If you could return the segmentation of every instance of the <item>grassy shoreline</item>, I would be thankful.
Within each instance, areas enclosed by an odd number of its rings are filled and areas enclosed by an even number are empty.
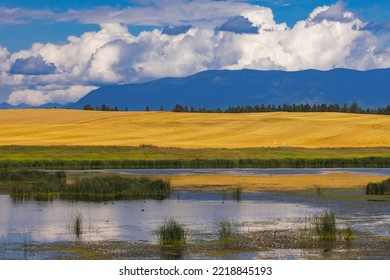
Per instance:
[[[318,148],[314,149],[290,147],[266,148],[262,147],[256,148],[223,149],[213,148],[196,149],[182,148],[165,148],[148,145],[143,145],[135,147],[115,146],[0,146],[0,168],[35,168],[58,169],[102,169],[107,168],[114,169],[127,168],[131,169],[186,168],[319,168],[376,167],[381,168],[390,167],[390,147],[368,148]]]

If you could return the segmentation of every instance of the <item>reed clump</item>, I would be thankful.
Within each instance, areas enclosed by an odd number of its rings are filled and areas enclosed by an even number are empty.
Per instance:
[[[218,224],[218,231],[219,239],[222,241],[224,241],[235,238],[238,236],[238,231],[237,229],[231,221],[227,220],[220,220]]]
[[[0,172],[0,181],[5,182],[12,182],[10,183],[17,182],[15,183],[22,182],[46,182],[65,183],[66,179],[66,175],[64,171],[50,172],[46,172],[34,170],[19,170],[11,171],[13,170],[2,169]]]
[[[97,201],[115,199],[163,199],[168,197],[171,192],[171,186],[169,182],[161,179],[152,179],[145,177],[124,177],[117,175],[107,175],[103,176],[93,176],[93,177],[77,179],[73,183],[66,184],[66,177],[60,180],[44,180],[33,182],[24,182],[14,186],[11,195],[15,199],[23,200],[25,199],[48,200],[55,198],[80,200],[91,201]]]
[[[242,189],[241,187],[237,187],[233,189],[231,195],[232,195],[232,199],[238,201],[242,200],[241,199]]]
[[[183,225],[172,219],[169,219],[164,222],[164,224],[159,227],[157,231],[158,236],[160,245],[184,245],[186,242],[186,234]]]
[[[335,221],[334,213],[331,211],[325,211],[324,213],[319,216],[315,217],[315,225],[316,231],[320,238],[324,240],[335,240],[337,236],[336,219]]]
[[[80,237],[82,233],[83,223],[83,218],[82,213],[78,211],[78,212],[75,213],[72,218],[72,230],[73,232],[76,236],[78,238]]]
[[[348,227],[344,229],[344,235],[343,233],[344,240],[350,242],[348,241],[352,241],[354,238],[354,231],[351,226],[348,226]]]
[[[77,180],[72,184],[68,186],[66,192],[62,194],[65,196],[70,196],[79,199],[103,199],[107,198],[114,199],[143,199],[147,198],[158,199],[163,199],[169,196],[171,192],[171,186],[169,182],[161,179],[152,179],[145,177],[134,178],[132,177],[127,178],[116,175],[111,175],[109,176],[103,176],[87,178]]]
[[[366,187],[366,194],[368,195],[372,194],[373,195],[381,195],[390,194],[390,178],[388,179],[378,183],[368,183]]]

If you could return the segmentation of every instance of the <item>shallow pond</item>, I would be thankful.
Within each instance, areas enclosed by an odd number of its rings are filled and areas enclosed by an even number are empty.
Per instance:
[[[24,258],[19,251],[5,248],[31,243],[38,244],[73,241],[127,241],[153,244],[157,242],[155,231],[166,219],[173,218],[185,226],[188,242],[217,239],[217,223],[222,220],[228,220],[237,225],[241,232],[269,229],[295,229],[303,226],[303,221],[321,213],[325,210],[333,210],[340,227],[350,226],[366,235],[382,237],[390,237],[390,201],[371,200],[360,190],[325,190],[323,194],[319,194],[314,191],[242,193],[239,200],[232,198],[229,194],[221,192],[193,192],[185,191],[175,192],[166,200],[129,200],[98,202],[86,202],[61,200],[47,201],[15,201],[8,195],[0,195],[0,245],[3,249],[0,253],[0,259]],[[311,169],[303,170],[299,173],[294,169],[256,170],[219,170],[219,172],[254,174],[314,174],[306,172],[346,172],[347,169],[315,170]],[[180,172],[171,174],[184,174],[182,172],[211,172],[211,170],[169,170],[147,171],[117,170],[115,171],[136,174],[168,174],[164,172]],[[71,228],[73,216],[77,213],[81,213],[83,219],[82,236],[77,238]],[[383,174],[390,174],[390,169],[348,169],[348,172]],[[43,255],[36,258],[45,258]]]
[[[189,242],[201,238],[213,238],[219,221],[227,219],[235,223],[244,230],[252,230],[278,221],[277,226],[281,228],[289,227],[293,220],[305,216],[310,216],[322,211],[322,207],[315,207],[303,204],[285,202],[269,201],[273,198],[271,194],[243,194],[240,201],[226,199],[226,195],[221,193],[202,193],[180,192],[172,195],[168,200],[134,200],[102,202],[77,202],[58,200],[46,202],[32,201],[15,202],[8,196],[0,196],[0,236],[9,242],[24,242],[27,234],[30,241],[46,242],[65,241],[74,240],[75,237],[71,230],[72,218],[75,213],[80,212],[83,218],[83,231],[82,240],[89,241],[107,240],[112,241],[137,241],[153,243],[157,241],[154,232],[165,219],[173,218],[184,224],[188,232]]]
[[[368,201],[367,199],[358,199],[346,201],[327,199],[325,193],[322,197],[311,193],[306,194],[276,193],[242,194],[239,201],[227,198],[225,193],[210,193],[188,192],[181,191],[173,194],[168,200],[132,200],[101,202],[76,202],[59,200],[49,201],[31,201],[15,202],[7,195],[0,196],[0,236],[8,242],[24,242],[27,235],[30,241],[44,242],[67,241],[75,238],[70,227],[73,215],[79,211],[83,217],[83,231],[82,240],[89,241],[107,240],[114,241],[139,241],[152,243],[156,241],[155,230],[165,219],[173,218],[184,224],[188,231],[189,240],[214,238],[219,221],[227,219],[235,223],[243,230],[249,231],[266,227],[282,229],[296,226],[296,221],[305,217],[310,217],[328,209],[334,211],[337,217],[341,222],[352,225],[356,229],[372,234],[386,237],[390,236],[390,204],[385,202]],[[333,191],[332,195],[340,196],[356,194],[360,191]]]

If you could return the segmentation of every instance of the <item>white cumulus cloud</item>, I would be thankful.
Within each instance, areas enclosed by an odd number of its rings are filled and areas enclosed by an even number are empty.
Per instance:
[[[0,72],[3,71],[7,71],[9,69],[10,65],[8,59],[9,54],[10,54],[8,50],[0,45]]]
[[[240,69],[247,68],[263,70],[292,70],[315,69],[326,70],[334,68],[347,68],[363,70],[390,67],[390,49],[386,47],[382,38],[365,28],[366,24],[345,9],[341,2],[332,5],[317,8],[304,20],[297,22],[291,29],[284,23],[276,23],[271,9],[242,3],[232,2],[232,7],[237,7],[235,11],[229,7],[222,13],[214,15],[204,9],[206,4],[215,8],[220,6],[222,2],[206,1],[178,1],[184,5],[176,7],[175,13],[183,15],[173,20],[174,15],[167,16],[172,7],[167,7],[156,14],[156,24],[166,15],[168,24],[181,23],[181,18],[189,17],[193,19],[201,18],[202,12],[207,24],[181,26],[180,31],[168,32],[163,28],[142,32],[136,36],[130,34],[125,24],[119,19],[126,13],[121,10],[107,18],[109,23],[100,23],[101,30],[97,32],[86,32],[79,37],[70,36],[65,44],[36,43],[29,49],[10,54],[5,48],[0,48],[1,74],[0,78],[4,87],[10,89],[8,102],[14,104],[22,102],[34,105],[49,102],[69,102],[81,97],[90,89],[102,84],[135,82],[170,76],[186,76],[200,71],[212,69]],[[32,71],[23,76],[23,71],[15,71],[12,75],[8,69],[16,63],[34,61],[38,58],[53,70],[46,75],[41,71],[40,75]],[[247,26],[257,28],[258,32],[240,32],[239,25],[236,30],[234,24],[244,24],[241,30]],[[194,14],[189,16],[186,4],[193,8]],[[216,28],[229,21],[229,28]],[[230,21],[225,16],[230,13],[236,20]],[[137,7],[144,9],[155,9],[155,7]],[[248,19],[251,26],[246,23],[242,18]],[[135,13],[129,7],[128,13]],[[53,84],[56,88],[48,87]]]
[[[42,87],[38,87],[35,89],[28,89],[18,90],[11,93],[8,99],[8,103],[12,105],[16,105],[22,103],[24,103],[35,106],[51,102],[61,103],[63,104],[69,102],[76,101],[82,97],[87,93],[97,88],[96,87],[90,86],[82,86],[76,85],[65,88],[58,88],[50,86]]]

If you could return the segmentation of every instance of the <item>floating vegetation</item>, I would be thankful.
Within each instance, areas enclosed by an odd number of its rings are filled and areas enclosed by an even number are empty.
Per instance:
[[[11,195],[15,200],[35,199],[36,200],[50,200],[55,198],[79,200],[92,201],[98,201],[114,199],[144,199],[148,198],[155,199],[163,199],[169,196],[171,192],[171,186],[169,182],[161,179],[152,179],[144,177],[124,177],[117,175],[105,175],[79,179],[76,179],[73,183],[65,184],[66,178],[60,181],[42,180],[37,182],[17,184],[13,188]]]
[[[325,211],[322,215],[315,217],[315,225],[316,231],[320,238],[324,240],[335,240],[337,236],[337,232],[336,223],[334,215],[335,214],[331,211]]]
[[[238,233],[238,231],[231,221],[227,220],[220,220],[218,224],[218,231],[219,239],[223,241],[224,241],[237,237]]]
[[[373,195],[381,195],[390,194],[390,178],[388,179],[383,181],[379,183],[368,183],[366,187],[366,194],[368,195],[372,194]]]
[[[176,221],[172,219],[169,219],[164,222],[164,224],[159,227],[157,231],[158,236],[160,245],[184,245],[186,242],[186,236],[184,227]]]

